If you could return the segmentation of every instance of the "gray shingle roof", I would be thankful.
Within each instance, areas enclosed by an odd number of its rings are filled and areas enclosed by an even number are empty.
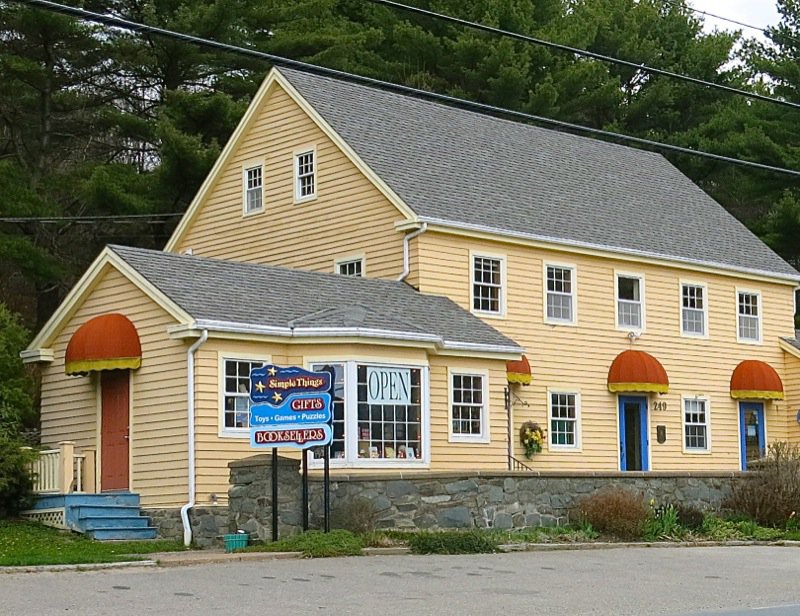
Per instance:
[[[798,273],[660,154],[493,117],[374,88],[281,67],[280,72],[352,148],[421,219],[476,227],[564,244],[602,248],[632,254],[800,278]]]
[[[398,335],[438,337],[446,345],[486,345],[522,351],[516,343],[445,297],[421,294],[403,282],[348,277],[272,266],[244,263],[120,246],[108,247],[194,319],[260,327],[294,328],[297,333],[314,328],[353,328],[391,331]]]
[[[795,330],[795,338],[782,338],[791,345],[800,350],[800,330]]]

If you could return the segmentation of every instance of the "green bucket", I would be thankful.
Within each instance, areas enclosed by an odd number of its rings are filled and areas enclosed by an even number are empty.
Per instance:
[[[237,549],[245,548],[248,544],[249,538],[249,534],[245,533],[236,533],[234,534],[225,534],[224,539],[225,551],[229,553]]]

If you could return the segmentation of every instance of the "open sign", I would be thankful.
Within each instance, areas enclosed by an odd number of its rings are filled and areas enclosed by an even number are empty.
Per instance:
[[[411,370],[407,368],[367,367],[367,403],[372,404],[411,404]]]

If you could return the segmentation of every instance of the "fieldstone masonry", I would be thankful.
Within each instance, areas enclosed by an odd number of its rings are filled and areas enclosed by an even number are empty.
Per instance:
[[[606,473],[522,472],[464,472],[331,474],[331,498],[332,510],[358,500],[368,500],[376,514],[376,527],[391,529],[516,528],[563,525],[568,521],[569,511],[580,498],[606,487],[617,486],[640,492],[659,502],[677,502],[703,509],[716,509],[729,491],[732,480],[741,473],[706,473],[610,472]],[[258,455],[229,464],[230,472],[229,509],[231,526],[242,529],[263,540],[271,539],[271,455]],[[279,457],[279,534],[283,536],[300,531],[302,522],[301,501],[301,480],[298,461]],[[311,526],[321,527],[323,512],[323,479],[316,475],[309,480]]]
[[[228,507],[224,506],[211,506],[207,507],[196,507],[190,510],[189,517],[192,528],[192,537],[194,544],[200,547],[208,547],[217,546],[221,543],[223,534],[230,532],[230,523]],[[183,540],[183,526],[180,516],[180,509],[149,509],[144,512],[150,517],[152,526],[157,527],[158,538],[167,539]]]

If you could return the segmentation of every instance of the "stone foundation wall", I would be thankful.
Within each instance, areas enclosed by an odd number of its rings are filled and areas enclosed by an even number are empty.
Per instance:
[[[647,499],[686,504],[705,510],[717,508],[730,490],[731,482],[740,473],[622,473],[436,472],[420,474],[382,472],[365,474],[331,474],[331,506],[333,511],[347,509],[349,502],[368,501],[375,513],[376,527],[389,529],[516,528],[560,525],[567,522],[570,510],[580,498],[612,485],[643,493]],[[258,455],[230,464],[229,508],[231,525],[249,532],[252,536],[265,540],[271,538],[271,455]],[[302,523],[301,498],[301,480],[298,461],[279,457],[279,532],[281,536],[299,531]],[[309,482],[311,526],[321,526],[323,511],[323,486],[321,477],[314,476]]]
[[[199,547],[217,547],[222,544],[222,535],[229,532],[230,517],[227,506],[214,506],[212,507],[196,507],[190,510],[189,517],[193,533],[193,543]],[[157,527],[157,536],[162,539],[173,539],[179,541],[183,541],[183,526],[180,515],[180,508],[172,508],[168,509],[147,509],[143,512],[150,517],[152,526]]]

